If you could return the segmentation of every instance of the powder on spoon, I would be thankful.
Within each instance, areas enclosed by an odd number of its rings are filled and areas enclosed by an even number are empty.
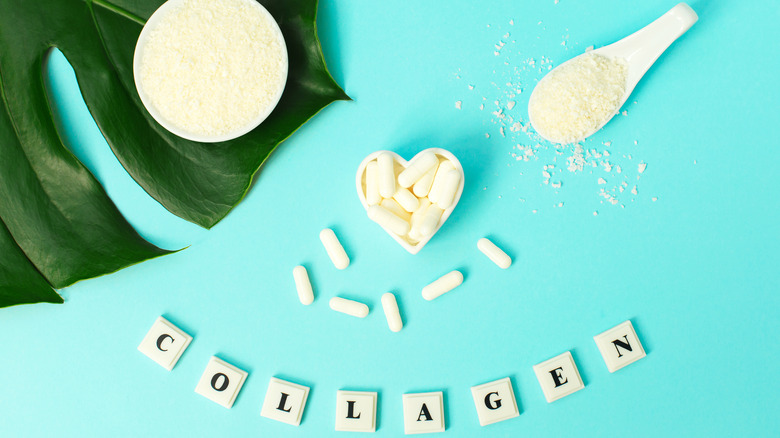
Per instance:
[[[151,31],[143,47],[140,66],[140,87],[148,101],[165,121],[179,130],[198,135],[211,137],[229,134],[248,125],[269,112],[277,102],[286,81],[287,55],[283,39],[273,18],[253,0],[185,0],[166,13]]]
[[[624,60],[608,58],[591,52],[573,59],[554,70],[538,83],[529,101],[529,115],[533,126],[540,135],[556,143],[567,144],[579,141],[605,123],[618,109],[625,91],[628,66]]]

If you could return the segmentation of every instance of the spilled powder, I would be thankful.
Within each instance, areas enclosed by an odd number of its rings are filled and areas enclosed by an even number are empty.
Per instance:
[[[596,203],[603,207],[625,207],[639,199],[638,183],[646,172],[647,164],[642,160],[638,141],[605,138],[605,130],[581,142],[570,144],[549,143],[536,132],[527,115],[530,91],[556,64],[550,57],[525,52],[528,38],[554,38],[541,22],[521,29],[513,19],[504,24],[496,23],[486,26],[486,32],[495,34],[496,40],[485,49],[500,52],[489,67],[494,76],[485,82],[483,71],[477,72],[480,82],[461,69],[457,70],[456,79],[463,80],[463,95],[458,97],[464,113],[469,115],[473,111],[482,110],[496,129],[489,128],[483,133],[486,143],[496,147],[508,147],[506,167],[516,168],[512,187],[484,187],[485,193],[506,200],[515,200],[522,203],[533,213],[542,213],[545,208],[556,209],[568,206],[567,187],[576,192],[584,184],[592,184],[595,197],[591,200],[581,199],[587,204]],[[559,36],[563,42],[558,46],[564,58],[571,58],[564,53],[571,51],[581,52],[583,45],[570,37],[567,30]],[[595,216],[599,215],[598,205],[591,205],[587,211]],[[548,192],[535,190],[530,194],[528,190],[538,186],[550,188]],[[642,191],[644,197],[651,194],[647,191]],[[581,174],[593,176],[584,179]],[[592,45],[585,52],[592,50]]]

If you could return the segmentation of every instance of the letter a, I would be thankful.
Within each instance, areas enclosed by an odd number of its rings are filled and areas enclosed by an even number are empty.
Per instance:
[[[433,420],[428,409],[426,404],[424,402],[423,404],[420,413],[418,417],[417,421],[421,421],[421,419],[424,415],[425,418],[424,422],[425,421],[431,421]]]

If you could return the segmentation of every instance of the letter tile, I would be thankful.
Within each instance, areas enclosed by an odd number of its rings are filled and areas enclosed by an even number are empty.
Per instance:
[[[377,400],[377,392],[371,392],[343,391],[337,391],[336,423],[335,428],[336,431],[375,432],[376,428]]]
[[[155,322],[138,347],[138,350],[169,371],[171,371],[183,353],[192,341],[192,337],[175,326],[160,315]]]
[[[421,393],[403,394],[403,401],[404,429],[407,435],[411,434],[445,432],[445,424],[442,392],[429,392],[427,393]]]
[[[473,387],[471,389],[479,419],[480,425],[484,426],[519,416],[519,412],[515,398],[510,378],[506,377],[498,380]]]
[[[577,391],[585,387],[583,383],[571,353],[568,351],[560,355],[534,366],[533,369],[539,382],[548,403],[552,402]]]
[[[248,373],[214,356],[212,356],[198,384],[195,389],[195,392],[227,408],[231,408],[248,375]]]
[[[594,336],[594,340],[605,362],[610,373],[612,373],[646,356],[646,354],[630,320],[627,320],[619,325],[596,336]]]
[[[275,378],[271,378],[261,411],[261,416],[296,426],[300,425],[303,412],[308,396],[310,388]]]

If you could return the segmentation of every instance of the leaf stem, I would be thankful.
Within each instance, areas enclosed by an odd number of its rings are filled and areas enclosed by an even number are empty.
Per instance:
[[[146,21],[142,18],[105,0],[87,0],[91,3],[99,5],[103,7],[124,17],[136,22],[141,25],[144,25]]]

